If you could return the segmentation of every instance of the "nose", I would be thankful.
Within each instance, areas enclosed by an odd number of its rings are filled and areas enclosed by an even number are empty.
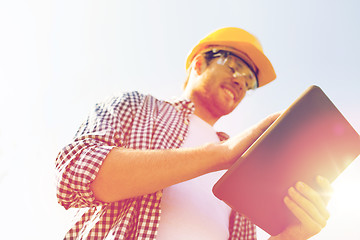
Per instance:
[[[232,85],[233,83],[234,87],[238,88],[239,90],[246,89],[245,82],[243,78],[241,78],[233,76],[232,81]]]

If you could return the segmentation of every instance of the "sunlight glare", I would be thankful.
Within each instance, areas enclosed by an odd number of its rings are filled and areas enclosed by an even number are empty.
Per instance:
[[[334,191],[333,195],[328,207],[330,212],[336,214],[347,215],[348,219],[352,219],[356,217],[354,214],[360,212],[360,177],[359,173],[360,165],[360,159],[359,157],[353,161],[350,165],[332,184]],[[341,219],[338,220],[341,221]]]

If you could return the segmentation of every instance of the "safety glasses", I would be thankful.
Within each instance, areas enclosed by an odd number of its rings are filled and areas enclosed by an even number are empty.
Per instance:
[[[233,53],[229,51],[213,49],[204,53],[203,53],[207,61],[209,62],[213,59],[217,59],[217,64],[222,65],[227,67],[228,71],[230,71],[233,77],[236,78],[240,79],[244,79],[246,84],[247,90],[256,89],[258,86],[258,81],[256,75],[249,65],[239,57],[237,56]]]

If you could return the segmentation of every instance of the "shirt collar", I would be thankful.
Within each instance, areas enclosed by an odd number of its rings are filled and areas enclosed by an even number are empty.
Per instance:
[[[169,101],[168,102],[174,106],[177,110],[183,112],[188,116],[194,113],[195,109],[195,106],[193,102],[185,98],[174,98]]]
[[[179,111],[181,111],[185,113],[187,117],[188,117],[195,112],[195,106],[193,102],[192,101],[185,98],[173,98],[167,102],[169,102],[171,104]],[[229,135],[224,132],[217,132],[218,138],[219,136],[220,141],[223,141],[229,139]]]

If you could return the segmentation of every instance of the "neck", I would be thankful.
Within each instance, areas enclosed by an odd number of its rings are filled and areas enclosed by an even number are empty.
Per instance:
[[[201,100],[197,99],[196,96],[191,95],[189,96],[186,95],[186,92],[183,96],[193,102],[195,106],[195,109],[194,114],[212,126],[215,124],[220,117],[215,116],[205,107],[204,106],[206,105],[201,103]]]
[[[217,122],[218,118],[216,118],[206,110],[205,110],[197,106],[201,106],[195,103],[195,109],[194,114],[196,115],[203,120],[212,126]]]

